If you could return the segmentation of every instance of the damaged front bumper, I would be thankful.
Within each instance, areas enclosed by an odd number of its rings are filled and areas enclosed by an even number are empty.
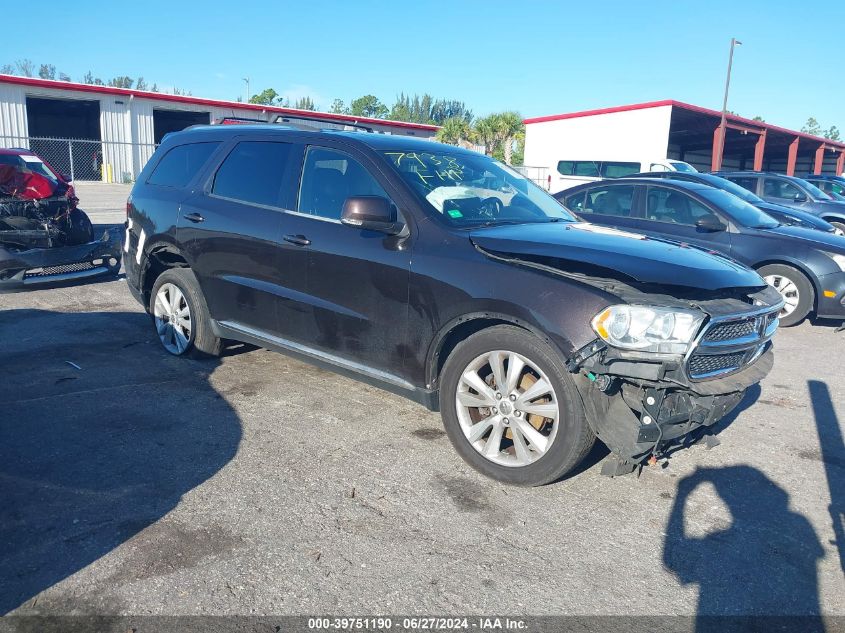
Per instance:
[[[115,273],[119,270],[121,258],[121,232],[118,227],[105,230],[99,239],[83,244],[71,246],[32,249],[16,251],[0,247],[0,292],[18,290],[35,286],[77,280]]]
[[[711,317],[686,355],[663,355],[625,351],[610,347],[598,340],[580,350],[569,362],[592,429],[616,456],[609,475],[628,473],[651,457],[657,457],[684,441],[692,432],[713,425],[724,418],[739,405],[748,388],[758,383],[770,372],[773,365],[772,338],[777,328],[780,304],[742,313]]]

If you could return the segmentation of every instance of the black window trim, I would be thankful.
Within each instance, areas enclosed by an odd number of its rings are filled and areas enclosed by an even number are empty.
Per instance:
[[[213,192],[213,186],[218,172],[229,156],[241,142],[272,142],[291,145],[291,156],[281,176],[280,191],[285,187],[290,188],[294,165],[298,159],[301,146],[296,140],[280,140],[279,136],[255,135],[242,135],[234,138],[229,142],[221,143],[222,147],[218,148],[221,152],[221,156],[217,158],[205,177],[202,189],[204,194],[208,197],[228,202],[285,213],[290,211],[284,206],[269,205],[227,196],[223,196]]]
[[[632,194],[630,214],[627,216],[613,216],[601,213],[585,212],[585,215],[591,216],[594,215],[604,217],[609,217],[627,219],[642,219],[640,215],[641,210],[638,208],[642,184],[626,182],[624,178],[615,178],[611,179],[605,179],[596,181],[588,186],[584,186],[582,191],[587,195],[598,189],[605,188],[629,186],[633,188]]]
[[[640,213],[637,218],[642,221],[652,223],[664,225],[696,228],[696,224],[685,224],[652,219],[647,216],[648,212],[647,206],[648,200],[648,188],[653,187],[660,188],[667,191],[684,195],[710,210],[721,222],[725,223],[728,228],[727,232],[733,232],[734,223],[731,217],[725,214],[720,210],[715,208],[713,204],[698,196],[688,191],[659,184],[642,184],[641,203]]]
[[[810,200],[816,200],[813,196],[798,183],[793,181],[788,178],[784,178],[777,175],[765,175],[762,179],[762,187],[765,194],[765,182],[767,179],[783,183],[785,183],[794,187],[801,193],[806,196]],[[769,196],[781,200],[793,200],[789,197]]]
[[[342,224],[341,220],[309,213],[305,213],[298,211],[305,167],[307,162],[308,153],[312,148],[335,152],[341,154],[358,163],[382,189],[388,197],[389,202],[397,209],[397,220],[408,226],[407,221],[390,193],[378,177],[374,174],[374,170],[363,161],[344,148],[326,144],[305,141],[302,145],[301,159],[296,182],[296,191],[293,201],[294,209],[284,209],[285,214],[336,224]]]

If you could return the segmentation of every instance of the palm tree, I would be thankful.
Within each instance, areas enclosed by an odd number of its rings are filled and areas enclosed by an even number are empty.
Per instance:
[[[524,134],[524,126],[522,118],[517,112],[509,111],[496,115],[495,126],[498,141],[502,144],[505,163],[511,166],[512,160],[514,143],[519,139],[520,135]]]
[[[493,114],[479,119],[475,122],[474,129],[475,140],[485,147],[485,154],[492,155],[499,142],[499,132],[500,126],[498,122],[499,114]]]
[[[471,140],[473,135],[472,130],[468,122],[463,117],[452,117],[443,122],[442,126],[436,135],[436,139],[440,142],[465,147],[471,147]]]

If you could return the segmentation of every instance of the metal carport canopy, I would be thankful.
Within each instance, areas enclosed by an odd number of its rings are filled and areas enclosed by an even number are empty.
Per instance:
[[[817,174],[828,172],[842,174],[845,170],[845,143],[834,141],[729,113],[726,117],[726,133],[724,157],[739,163],[739,169],[779,171],[794,175],[799,164],[807,164],[807,170]],[[679,158],[684,161],[684,154],[691,152],[707,152],[710,156],[711,169],[717,169],[722,162],[717,155],[718,139],[721,112],[674,100],[662,100],[643,103],[525,119],[526,124],[668,106],[672,107],[668,144],[679,148]]]

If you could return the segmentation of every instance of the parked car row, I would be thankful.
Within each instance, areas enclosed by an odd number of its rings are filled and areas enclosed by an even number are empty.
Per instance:
[[[643,174],[648,177],[614,179],[580,185],[555,195],[567,208],[593,223],[694,245],[723,253],[756,270],[769,284],[780,292],[785,301],[780,321],[785,327],[802,321],[813,311],[820,317],[845,319],[845,237],[800,225],[783,224],[772,217],[770,203],[753,204],[730,192],[727,185],[717,182],[718,177],[699,174],[687,180]]]
[[[822,218],[840,230],[845,230],[845,203],[830,196],[809,181],[801,178],[772,173],[740,171],[742,172],[718,172],[719,175],[739,185],[768,202],[791,207],[802,210]]]

